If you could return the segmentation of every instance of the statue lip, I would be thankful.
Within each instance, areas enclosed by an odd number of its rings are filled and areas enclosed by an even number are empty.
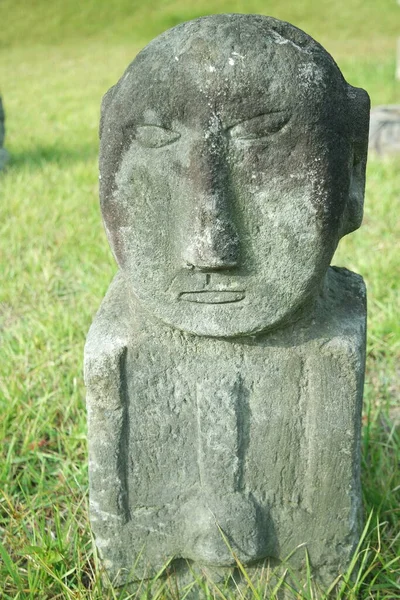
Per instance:
[[[245,298],[245,290],[200,290],[198,291],[181,292],[178,297],[181,300],[189,302],[208,304],[218,304],[239,302]]]

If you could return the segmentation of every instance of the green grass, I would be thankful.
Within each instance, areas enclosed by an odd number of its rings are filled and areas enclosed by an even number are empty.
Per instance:
[[[127,598],[127,593],[103,589],[87,517],[87,461],[82,355],[86,331],[116,269],[102,229],[97,197],[97,133],[100,98],[148,38],[177,22],[204,13],[230,11],[262,12],[287,19],[311,33],[333,53],[349,82],[369,89],[374,104],[400,101],[400,85],[394,82],[394,38],[399,33],[400,7],[388,0],[304,2],[199,0],[194,7],[180,0],[145,5],[134,0],[112,3],[101,0],[78,4],[75,0],[32,1],[0,0],[0,81],[7,114],[7,147],[12,157],[8,169],[0,177],[1,221],[0,251],[2,266],[0,292],[0,438],[3,444],[0,465],[0,598],[21,600]],[[400,160],[371,160],[369,165],[365,220],[362,229],[343,241],[334,262],[361,273],[366,279],[369,295],[369,328],[363,440],[363,483],[365,515],[372,514],[360,552],[361,562],[354,566],[355,583],[344,578],[335,598],[390,600],[400,597],[400,479],[398,467],[400,456],[400,411],[399,404],[400,344],[399,304],[400,264],[399,240]],[[229,593],[203,581],[203,598],[229,598]],[[255,582],[255,592],[248,588],[246,598],[263,597]],[[310,589],[297,597],[307,599],[322,597]],[[175,598],[173,588],[159,592],[159,598]],[[155,599],[157,583],[146,596]],[[136,596],[145,597],[145,587]]]
[[[152,3],[146,3],[139,0],[116,0],[112,3],[101,0],[87,0],[82,3],[72,0],[30,0],[29,5],[21,0],[0,0],[0,17],[3,24],[0,47],[30,47],[33,43],[62,46],[66,43],[81,45],[82,39],[99,40],[105,45],[123,42],[134,44],[145,42],[167,28],[186,20],[207,14],[229,12],[251,12],[269,15],[292,22],[312,35],[331,50],[334,46],[358,49],[358,55],[363,55],[365,50],[382,55],[393,45],[398,33],[398,7],[395,0],[321,0],[317,3],[313,0],[304,0],[297,2],[290,0],[201,0],[193,4],[179,0],[158,0]]]

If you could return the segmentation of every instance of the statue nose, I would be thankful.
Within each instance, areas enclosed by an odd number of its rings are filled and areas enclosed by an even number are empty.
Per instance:
[[[239,239],[227,207],[225,201],[214,196],[200,198],[195,208],[193,220],[187,234],[186,243],[183,253],[183,258],[186,264],[204,270],[211,270],[232,268],[236,266],[238,262]]]
[[[185,244],[183,250],[183,259],[186,265],[204,270],[228,269],[237,266],[239,257],[239,240],[234,221],[234,209],[229,174],[223,141],[214,137],[205,144],[198,146],[192,151],[189,176],[190,187],[189,192],[193,203],[185,238]]]

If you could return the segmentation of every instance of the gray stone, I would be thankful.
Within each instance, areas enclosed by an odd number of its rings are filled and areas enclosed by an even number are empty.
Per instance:
[[[8,153],[3,146],[4,145],[5,131],[5,116],[1,96],[0,97],[0,171],[4,167],[8,160]]]
[[[400,153],[400,105],[383,105],[371,109],[370,121],[369,142],[369,150],[381,156]]]
[[[100,128],[100,197],[105,228],[119,268],[90,330],[85,350],[85,376],[87,391],[91,523],[109,576],[118,584],[152,576],[171,558],[183,582],[190,568],[206,568],[223,576],[234,571],[237,556],[250,572],[263,565],[277,565],[291,554],[289,565],[301,571],[307,549],[315,577],[325,585],[347,567],[359,539],[361,518],[360,465],[360,427],[365,351],[365,289],[360,275],[329,266],[340,237],[361,226],[368,134],[369,100],[365,91],[348,86],[331,56],[308,35],[287,23],[259,15],[215,15],[179,25],[153,40],[133,61],[117,84],[104,96]]]

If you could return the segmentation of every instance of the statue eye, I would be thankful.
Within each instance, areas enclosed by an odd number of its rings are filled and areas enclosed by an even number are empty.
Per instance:
[[[257,140],[262,140],[279,131],[284,127],[289,120],[290,116],[285,112],[277,112],[271,113],[263,114],[237,124],[228,129],[231,138],[248,141]]]
[[[151,125],[145,125],[136,127],[134,138],[142,145],[148,148],[158,148],[172,143],[176,141],[180,138],[180,134],[174,131],[159,126]]]

